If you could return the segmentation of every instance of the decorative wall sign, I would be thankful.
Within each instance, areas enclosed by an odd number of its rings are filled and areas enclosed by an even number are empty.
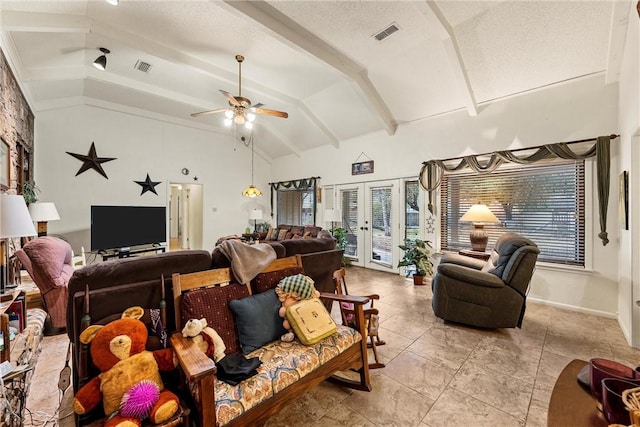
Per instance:
[[[146,192],[149,191],[157,195],[158,195],[154,187],[158,185],[162,182],[155,182],[151,180],[148,173],[147,173],[145,181],[133,181],[142,187],[141,196]]]
[[[619,208],[618,206],[620,228],[624,230],[629,230],[629,171],[623,171],[619,177]]]
[[[108,177],[103,169],[101,164],[110,161],[117,159],[115,158],[104,158],[98,157],[96,151],[94,142],[92,142],[88,155],[84,155],[68,152],[66,153],[83,162],[83,164],[80,168],[76,174],[76,176],[90,169],[93,169],[107,179]]]
[[[373,160],[369,160],[364,162],[352,163],[352,175],[354,175],[369,174],[374,172],[374,162]]]

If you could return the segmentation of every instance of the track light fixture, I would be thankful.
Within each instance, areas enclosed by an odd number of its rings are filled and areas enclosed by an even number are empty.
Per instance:
[[[94,67],[95,67],[103,72],[106,68],[107,60],[106,55],[110,53],[110,50],[106,48],[102,47],[98,48],[102,53],[93,63]]]

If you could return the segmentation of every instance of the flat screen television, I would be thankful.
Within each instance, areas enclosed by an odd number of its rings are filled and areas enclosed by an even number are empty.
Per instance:
[[[135,246],[150,244],[158,244],[166,242],[166,208],[162,206],[99,206],[93,205],[91,209],[91,247],[93,251],[113,249],[121,250]]]

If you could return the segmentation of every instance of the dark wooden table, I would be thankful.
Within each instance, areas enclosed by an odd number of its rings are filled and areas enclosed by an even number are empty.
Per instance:
[[[554,386],[552,393],[548,411],[547,423],[548,427],[577,427],[586,426],[601,427],[599,426],[607,427],[608,423],[605,419],[603,414],[596,406],[596,399],[577,382],[577,378],[578,372],[589,363],[582,360],[573,360],[564,369],[559,376]]]

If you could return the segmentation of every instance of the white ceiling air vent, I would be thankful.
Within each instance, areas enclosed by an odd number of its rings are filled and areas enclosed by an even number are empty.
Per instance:
[[[148,73],[151,67],[151,64],[148,63],[141,60],[137,60],[136,65],[135,63],[134,69],[136,69],[145,73]]]
[[[390,25],[381,31],[373,35],[374,38],[378,41],[382,41],[400,29],[398,25],[395,23],[391,23]]]

